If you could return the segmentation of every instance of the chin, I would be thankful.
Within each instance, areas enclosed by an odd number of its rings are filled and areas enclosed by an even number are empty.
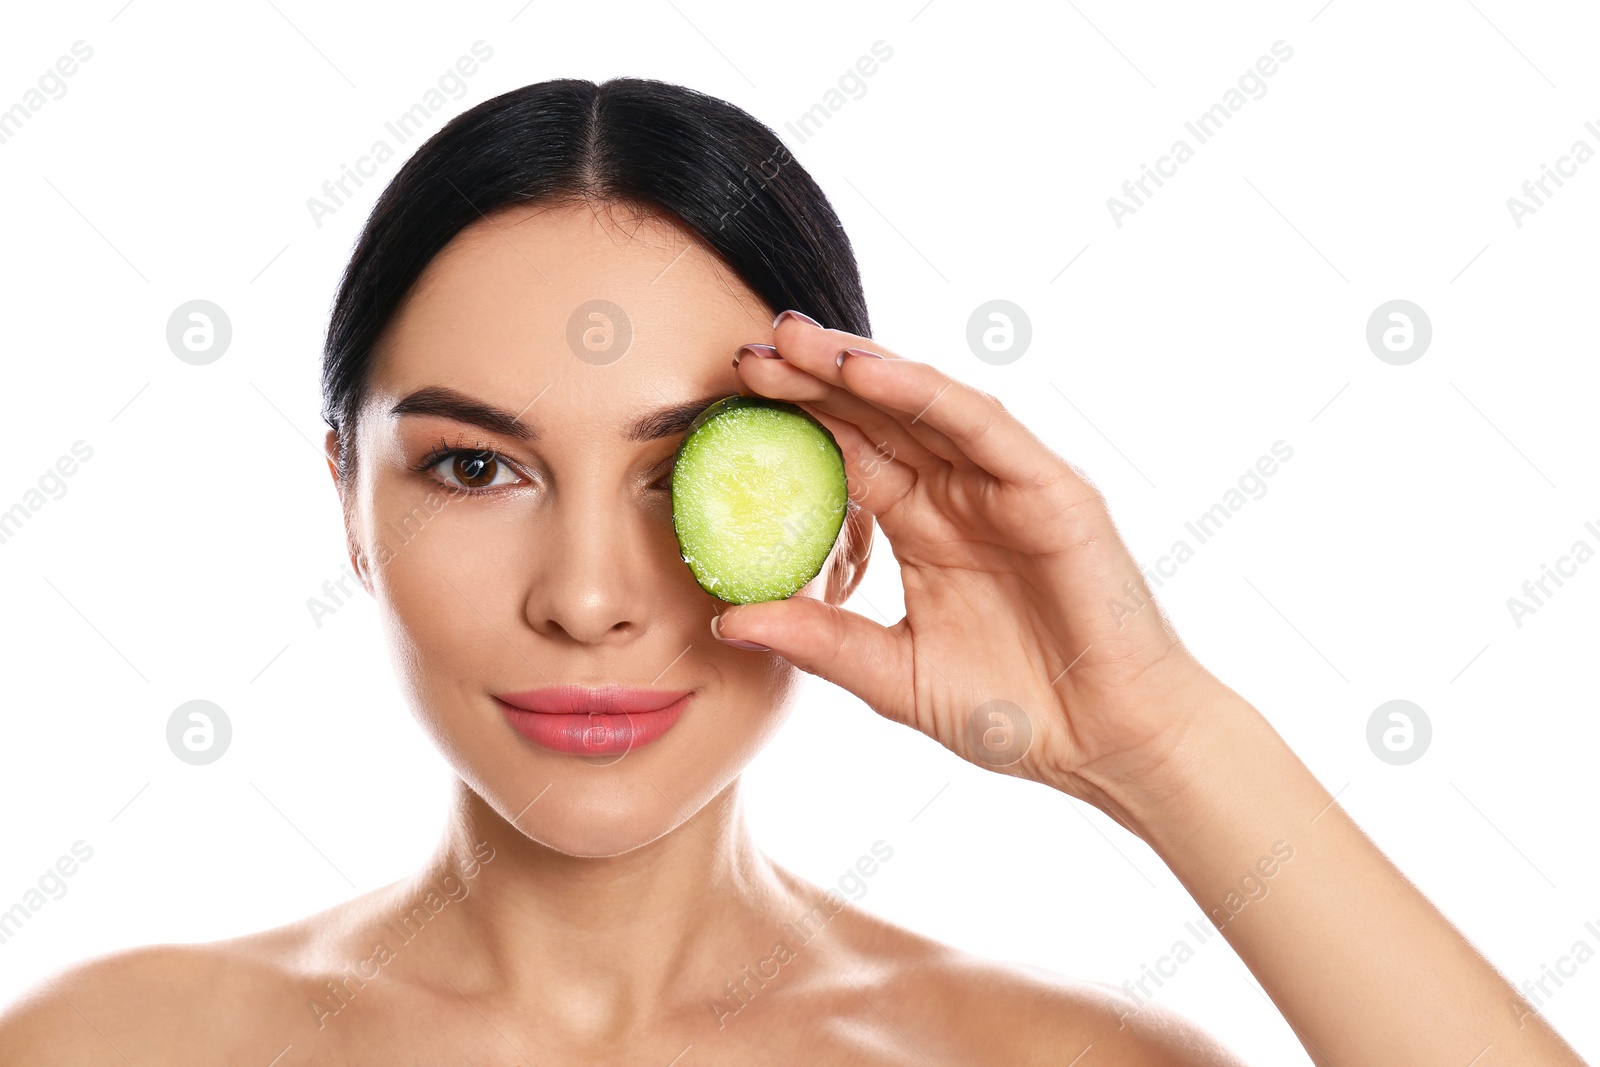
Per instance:
[[[673,831],[702,806],[668,799],[641,776],[631,781],[611,784],[567,780],[568,788],[558,779],[541,799],[518,820],[516,827],[531,840],[566,855],[578,858],[602,858],[620,855],[645,846]],[[589,768],[575,768],[575,776]]]

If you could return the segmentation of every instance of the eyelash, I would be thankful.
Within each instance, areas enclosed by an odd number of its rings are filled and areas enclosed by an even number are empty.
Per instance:
[[[447,459],[452,460],[461,457],[484,459],[504,466],[515,472],[519,469],[504,456],[480,443],[470,448],[462,444],[451,445],[441,437],[439,446],[410,468],[413,472],[424,473],[429,472]],[[461,495],[478,495],[513,487],[509,486],[489,486],[473,487],[450,483],[435,475],[435,480],[440,482],[445,488]],[[670,484],[661,488],[660,482],[670,480],[673,466],[669,463],[665,474],[651,486],[663,492],[670,492]]]

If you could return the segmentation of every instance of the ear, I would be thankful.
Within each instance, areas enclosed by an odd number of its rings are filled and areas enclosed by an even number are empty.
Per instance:
[[[340,445],[337,430],[330,429],[326,434],[324,450],[330,474],[339,497],[345,529],[347,550],[352,568],[362,585],[370,595],[374,595],[365,556],[358,547],[345,485],[339,474]]]
[[[343,486],[340,479],[338,467],[339,451],[339,443],[337,431],[330,428],[325,437],[325,445],[324,449],[329,471],[342,503],[344,498]]]
[[[842,547],[830,567],[825,599],[831,604],[842,605],[853,593],[864,576],[873,545],[876,524],[873,515],[853,500],[849,500],[840,542]]]

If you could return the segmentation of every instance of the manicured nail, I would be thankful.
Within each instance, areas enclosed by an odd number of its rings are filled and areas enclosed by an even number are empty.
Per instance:
[[[862,356],[880,359],[884,358],[881,354],[858,348],[847,348],[840,351],[836,357],[836,366],[842,367],[847,355]]]
[[[774,329],[787,318],[793,318],[807,323],[813,326],[821,328],[821,324],[815,320],[795,310],[783,310],[776,316],[772,324]]]
[[[710,621],[711,632],[716,639],[724,643],[738,648],[756,651],[771,651],[770,647],[753,642],[736,639],[722,638],[718,630],[719,618],[718,614],[713,614]]]
[[[746,354],[762,358],[782,358],[775,346],[755,343],[749,343],[741,346],[736,352],[733,363],[736,368],[740,358]]]

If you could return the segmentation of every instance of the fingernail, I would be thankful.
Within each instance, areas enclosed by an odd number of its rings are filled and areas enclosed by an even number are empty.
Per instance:
[[[840,351],[836,358],[836,366],[842,367],[847,355],[864,356],[880,359],[884,358],[881,354],[858,348],[847,348]]]
[[[713,614],[710,621],[711,632],[716,639],[724,643],[738,648],[756,651],[770,651],[771,649],[767,646],[752,642],[736,639],[722,638],[719,632],[719,615]]]
[[[772,325],[774,329],[787,318],[794,318],[816,327],[821,328],[821,324],[815,320],[793,309],[781,311],[775,318]]]
[[[775,346],[765,344],[750,343],[742,345],[737,351],[732,364],[736,367],[740,358],[746,354],[762,358],[782,358]]]

